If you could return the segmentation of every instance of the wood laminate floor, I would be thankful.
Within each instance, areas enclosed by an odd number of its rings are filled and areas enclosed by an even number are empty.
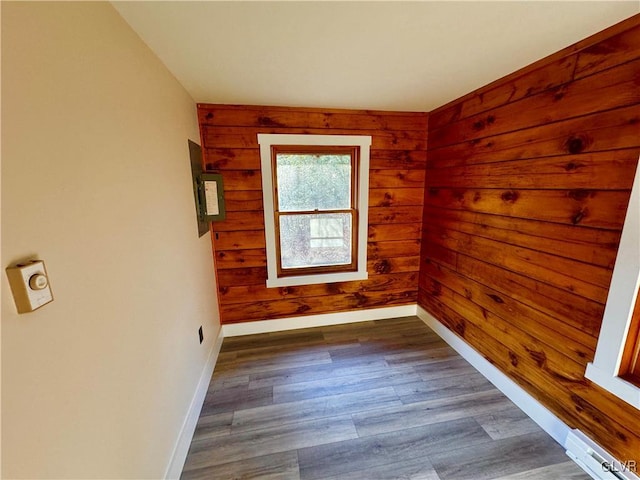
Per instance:
[[[566,456],[563,449],[471,366],[416,317],[393,319],[230,338],[224,341],[183,471],[181,479],[381,480],[385,479],[436,480],[489,479],[512,480],[586,480],[590,478]]]

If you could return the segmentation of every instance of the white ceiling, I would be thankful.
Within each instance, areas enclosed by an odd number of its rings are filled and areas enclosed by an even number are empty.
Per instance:
[[[428,111],[599,31],[640,11],[640,1],[531,1],[527,2],[441,1],[386,2],[290,1],[273,2],[215,1],[153,1],[113,2],[114,6],[189,92],[196,102],[418,111]]]

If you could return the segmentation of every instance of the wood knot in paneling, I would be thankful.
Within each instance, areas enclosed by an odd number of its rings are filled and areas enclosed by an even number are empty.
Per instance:
[[[572,216],[571,220],[572,224],[576,225],[580,223],[588,214],[588,209],[586,208],[582,208]]]
[[[353,293],[356,300],[357,306],[363,306],[367,304],[369,299],[367,296],[359,292]]]
[[[460,320],[453,325],[455,331],[459,336],[464,337],[466,328],[466,324],[464,320]]]
[[[495,123],[496,119],[494,115],[489,115],[485,118],[487,119],[482,119],[477,121],[473,123],[472,128],[477,131],[481,131],[482,130],[486,127],[491,125]]]
[[[519,193],[515,191],[506,191],[501,194],[501,199],[505,202],[510,203],[514,203],[518,200],[519,196]]]
[[[539,351],[531,350],[527,348],[527,352],[528,352],[530,357],[534,360],[539,367],[543,367],[546,363],[547,357],[546,359],[546,355],[543,351]]]
[[[504,304],[504,300],[499,296],[494,294],[487,294],[487,296],[495,302],[499,304]]]
[[[572,172],[576,171],[581,168],[584,167],[584,164],[575,162],[568,162],[564,167],[564,169],[568,172]]]
[[[589,190],[583,189],[575,189],[577,190],[572,190],[568,192],[568,197],[578,201],[583,201],[588,198],[595,196],[595,192]]]
[[[564,146],[567,151],[572,154],[578,154],[582,152],[590,146],[592,142],[592,140],[589,136],[582,134],[578,135],[573,135],[568,138],[565,143]]]
[[[277,127],[286,127],[286,125],[276,121],[270,117],[268,116],[259,116],[257,120],[258,125],[262,126]]]
[[[460,190],[455,190],[452,192],[452,196],[455,201],[463,203],[464,201],[464,196],[465,192]]]
[[[512,366],[517,367],[519,362],[517,357],[516,354],[510,351],[509,352],[509,356],[510,362]]]
[[[552,90],[553,98],[554,101],[560,101],[565,96],[566,92],[566,86],[562,85],[564,86],[559,86]]]
[[[383,207],[391,207],[393,204],[394,197],[392,193],[388,192],[385,192],[382,200],[377,203],[376,206]]]
[[[311,307],[308,305],[306,304],[302,304],[298,306],[296,310],[296,313],[301,314],[311,310]]]
[[[389,261],[385,259],[375,263],[374,268],[375,272],[379,274],[383,274],[390,273],[392,268],[391,269],[391,265]]]

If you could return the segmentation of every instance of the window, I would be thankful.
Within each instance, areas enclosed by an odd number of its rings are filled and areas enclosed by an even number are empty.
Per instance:
[[[372,138],[368,136],[316,135],[286,135],[258,134],[260,144],[268,271],[267,286],[271,287],[366,279],[366,246],[367,229],[369,148]]]
[[[357,266],[357,259],[353,253],[357,237],[357,215],[355,194],[357,190],[356,175],[359,149],[355,147],[305,146],[272,146],[271,157],[273,178],[272,185],[274,204],[274,219],[276,238],[276,259],[278,276],[300,275],[306,273],[324,273],[336,271],[355,271]]]
[[[593,362],[589,363],[585,373],[586,377],[633,406],[640,409],[640,367],[639,363],[640,335],[639,305],[640,297],[640,171],[638,167],[635,177],[612,279],[599,337]]]

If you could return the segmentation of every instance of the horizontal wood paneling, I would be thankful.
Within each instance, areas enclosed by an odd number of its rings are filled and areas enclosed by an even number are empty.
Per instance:
[[[204,148],[258,148],[257,135],[261,133],[266,134],[327,134],[329,129],[313,128],[294,128],[248,127],[239,129],[238,127],[218,127],[205,125],[201,127]],[[412,131],[407,130],[399,131],[330,129],[332,134],[339,135],[350,135],[355,134],[372,136],[372,149],[419,150],[424,150],[426,146],[426,139],[423,131]]]
[[[222,323],[230,323],[416,303],[417,296],[426,155],[427,114],[273,107],[214,105],[199,105],[198,109],[206,170],[223,175],[227,212],[226,221],[212,223],[214,252]],[[257,133],[287,133],[371,135],[369,228],[364,234],[368,239],[368,280],[364,281],[282,288],[266,288],[266,254],[260,161]]]
[[[626,174],[637,163],[636,148],[574,155],[553,156],[544,158],[516,159],[507,161],[438,168],[429,171],[429,184],[433,187],[444,187],[459,188],[463,187],[525,189],[560,189],[573,190],[582,189],[589,190],[596,182],[601,190],[630,190],[633,179]]]
[[[516,102],[513,101],[487,112],[476,114],[456,122],[450,123],[430,132],[429,137],[430,148],[435,148],[481,137],[486,137],[576,117],[636,104],[640,99],[640,77],[638,73],[640,60],[636,60],[600,72],[596,74],[544,91],[537,95],[533,95]],[[526,110],[526,116],[517,114]]]
[[[522,273],[510,271],[474,258],[463,255],[456,255],[456,270],[467,278],[483,284],[489,284],[492,288],[547,314],[562,323],[586,332],[593,332],[593,336],[597,335],[604,310],[604,306],[596,302],[569,292],[565,289],[540,282]],[[443,261],[441,256],[434,256],[439,264],[452,266],[451,262]],[[595,338],[590,341],[595,342]]]
[[[376,308],[417,303],[417,291],[414,284],[410,289],[395,291],[386,290],[382,291],[370,291],[345,294],[332,294],[325,296],[306,297],[293,300],[259,301],[252,301],[243,305],[221,303],[220,312],[226,323],[246,322],[247,318],[254,319],[268,319],[292,317],[311,314],[333,313],[352,310]]]
[[[395,259],[385,261],[384,267],[380,273],[365,281],[349,282],[338,282],[330,284],[322,284],[272,288],[267,288],[263,285],[243,285],[220,288],[220,296],[224,298],[225,305],[237,304],[244,305],[249,297],[254,301],[269,301],[299,299],[310,297],[323,297],[336,294],[353,294],[363,291],[382,291],[415,290],[418,280],[418,262],[414,261],[412,271],[404,272],[396,270]]]
[[[640,444],[638,411],[583,378],[586,364],[593,359],[633,178],[640,153],[640,15],[430,113],[418,302],[571,426],[582,430],[622,460],[639,460]]]
[[[414,188],[399,188],[370,188],[369,195],[369,204],[371,207],[402,206],[419,206],[423,204],[423,193],[422,189]]]
[[[538,220],[563,224],[587,226],[605,229],[620,230],[623,223],[629,195],[628,191],[611,191],[578,189],[574,190],[542,189],[457,189],[429,187],[425,199],[425,205],[442,208],[454,209]]]
[[[636,105],[592,115],[587,115],[550,124],[543,124],[522,130],[488,137],[479,136],[471,140],[429,151],[428,169],[484,163],[488,163],[526,158],[531,158],[608,151],[627,148],[636,148],[640,146],[640,139],[638,132],[640,121],[640,114]]]
[[[580,261],[586,263],[609,268],[613,267],[620,235],[617,231],[594,229],[583,229],[577,232],[573,225],[565,225],[512,216],[498,215],[440,208],[427,205],[425,211],[433,223],[440,227],[472,235],[500,241],[507,244],[525,247],[534,250]]]
[[[355,130],[383,130],[398,131],[415,130],[425,133],[427,125],[427,117],[419,114],[383,111],[358,111],[354,110],[306,108],[273,107],[234,105],[216,105],[214,110],[208,106],[204,105],[197,111],[200,125],[244,127],[311,128],[338,130],[342,129]]]
[[[422,239],[430,244],[436,244],[462,254],[483,260],[504,269],[524,274],[541,282],[561,288],[599,303],[605,303],[611,275],[609,270],[579,262],[574,260],[551,255],[530,249],[505,243],[497,240],[474,236],[451,230],[437,230],[435,226],[428,229]]]

